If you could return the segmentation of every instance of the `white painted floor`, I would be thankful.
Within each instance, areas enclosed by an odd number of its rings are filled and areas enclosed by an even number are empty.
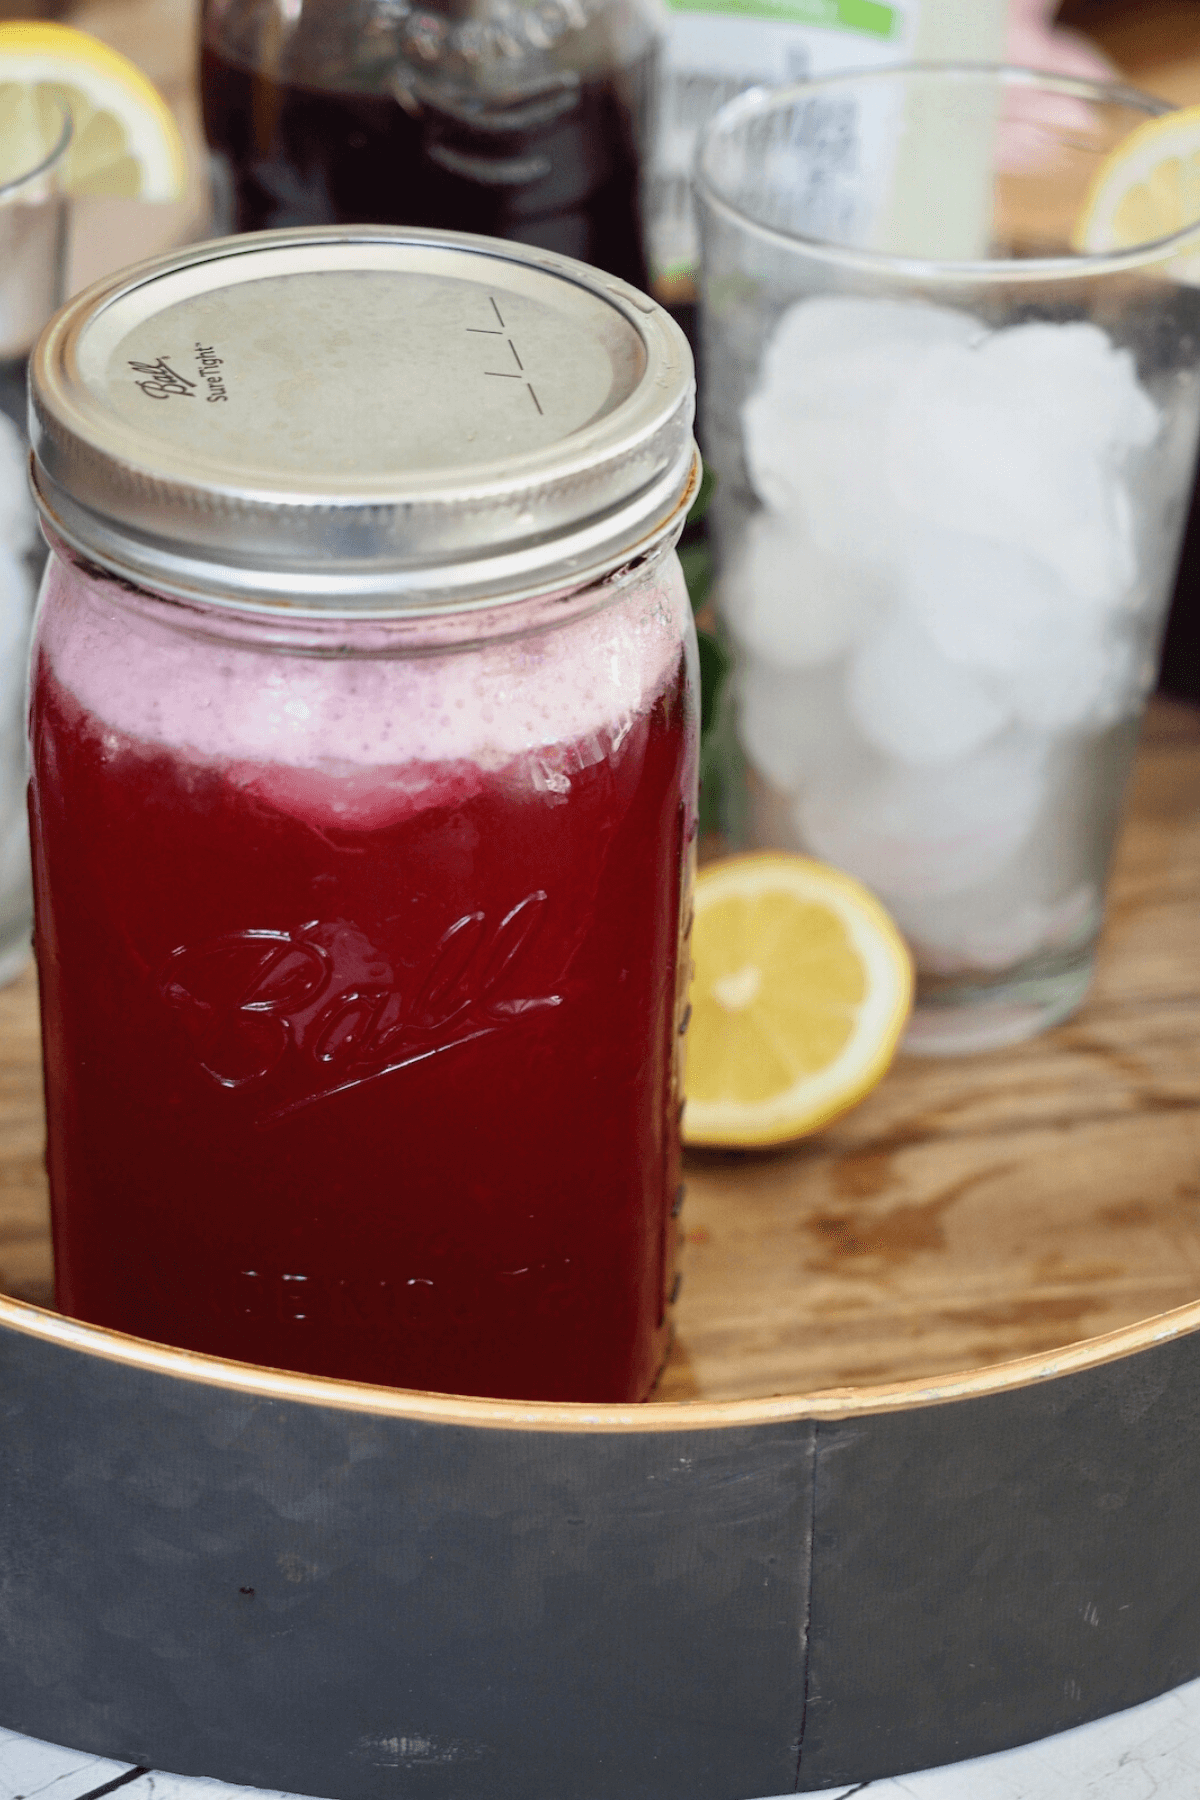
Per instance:
[[[1200,1800],[1200,1680],[1131,1710],[1012,1751],[935,1770],[825,1791],[808,1800],[849,1800],[849,1795],[868,1795],[870,1800]],[[141,1771],[52,1745],[0,1728],[0,1800],[102,1800],[119,1792],[122,1800],[234,1800],[243,1795],[260,1797],[263,1790],[236,1788],[218,1781]]]

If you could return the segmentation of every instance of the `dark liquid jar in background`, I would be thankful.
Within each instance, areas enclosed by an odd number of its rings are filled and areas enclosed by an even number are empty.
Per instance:
[[[695,636],[675,544],[695,479],[691,358],[663,312],[610,277],[498,243],[362,227],[228,239],[144,266],[63,309],[31,366],[37,499],[53,546],[39,608],[31,705],[31,799],[57,1304],[75,1318],[216,1355],[390,1385],[516,1398],[619,1402],[646,1398],[666,1351],[673,1268],[696,784]]]
[[[574,257],[646,288],[638,172],[653,84],[656,42],[648,0],[546,0],[528,9],[497,0],[423,8],[398,0],[206,0],[202,23],[201,80],[204,127],[216,163],[218,228],[237,231],[326,223],[383,223],[437,227],[498,236]]]

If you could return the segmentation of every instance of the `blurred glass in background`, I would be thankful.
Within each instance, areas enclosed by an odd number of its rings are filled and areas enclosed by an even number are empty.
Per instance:
[[[30,956],[32,918],[26,802],[27,763],[25,713],[29,635],[36,589],[45,555],[27,483],[26,371],[29,354],[42,327],[62,299],[66,237],[66,203],[61,188],[61,170],[71,138],[71,118],[64,105],[43,94],[11,84],[0,90],[0,983],[15,977]]]
[[[1097,170],[1117,145],[1161,107],[1132,93],[1000,70],[884,70],[743,96],[709,125],[698,164],[703,246],[704,450],[716,474],[717,600],[737,656],[731,717],[745,762],[744,804],[726,821],[735,838],[808,851],[861,877],[888,905],[916,952],[920,985],[908,1047],[935,1052],[985,1048],[1029,1035],[1074,1010],[1088,986],[1122,795],[1156,662],[1194,461],[1200,405],[1200,289],[1179,279],[1170,244],[1093,257],[1074,254],[1072,238]]]

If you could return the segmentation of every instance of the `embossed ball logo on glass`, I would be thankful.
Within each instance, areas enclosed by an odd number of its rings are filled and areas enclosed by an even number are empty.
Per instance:
[[[479,909],[453,920],[415,967],[394,980],[339,979],[335,930],[313,921],[289,930],[250,928],[173,950],[160,972],[157,985],[194,1045],[201,1068],[221,1088],[240,1091],[279,1075],[293,1092],[267,1116],[278,1117],[494,1032],[520,1016],[562,1004],[561,994],[519,995],[520,965],[540,929],[547,904],[546,891],[538,889],[497,920]]]

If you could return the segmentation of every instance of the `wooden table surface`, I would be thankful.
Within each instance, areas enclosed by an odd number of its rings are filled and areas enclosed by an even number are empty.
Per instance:
[[[1119,850],[1095,991],[1076,1019],[1026,1046],[963,1059],[903,1058],[871,1097],[838,1125],[786,1152],[693,1155],[689,1162],[677,1345],[659,1391],[662,1399],[735,1397],[867,1384],[1002,1361],[1095,1335],[1196,1299],[1200,1288],[1200,710],[1159,699],[1148,718]],[[34,976],[31,971],[0,994],[0,1291],[50,1305],[52,1285]]]
[[[1200,9],[1195,0],[1066,0],[1059,10],[1061,22],[1086,34],[1137,87],[1181,106],[1200,102]]]

